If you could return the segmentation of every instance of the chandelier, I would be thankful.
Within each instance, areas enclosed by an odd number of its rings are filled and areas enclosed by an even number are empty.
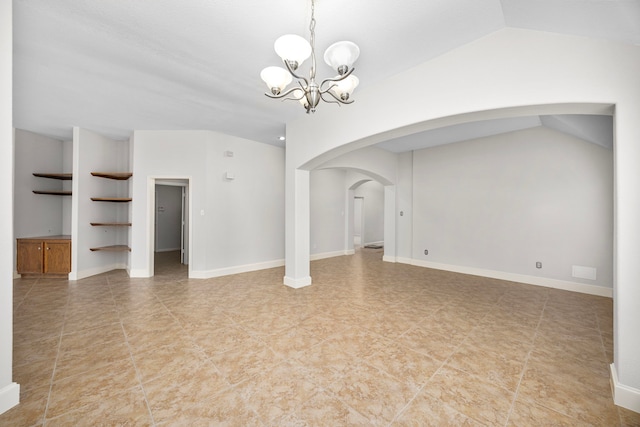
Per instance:
[[[313,113],[321,100],[330,103],[349,104],[354,101],[349,97],[359,82],[358,78],[353,75],[353,64],[359,56],[359,48],[355,43],[348,41],[342,41],[334,43],[325,51],[324,58],[325,62],[337,72],[338,76],[325,79],[318,85],[316,81],[315,32],[315,1],[311,0],[310,43],[302,37],[294,34],[283,35],[275,41],[274,48],[283,61],[286,68],[272,66],[264,68],[260,75],[262,79],[267,85],[270,91],[264,94],[270,98],[288,100],[296,100],[300,102],[308,113]],[[311,56],[311,66],[308,79],[297,74],[298,67]],[[285,90],[288,84],[292,82],[294,77],[300,86]]]

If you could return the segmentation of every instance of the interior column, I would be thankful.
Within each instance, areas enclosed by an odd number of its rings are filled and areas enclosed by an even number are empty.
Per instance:
[[[299,288],[311,285],[310,268],[310,188],[309,183],[310,175],[309,171],[297,169],[289,164],[289,160],[287,157],[285,192],[285,269],[284,284],[293,288]]]

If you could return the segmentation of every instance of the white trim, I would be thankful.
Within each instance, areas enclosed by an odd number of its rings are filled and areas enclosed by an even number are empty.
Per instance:
[[[620,384],[619,381],[615,364],[610,364],[611,382],[614,403],[618,406],[640,413],[640,390],[635,388]]]
[[[355,250],[341,250],[339,251],[327,252],[315,254],[311,254],[310,257],[310,261],[313,261],[322,259],[335,257],[339,256],[350,255],[355,253]]]
[[[159,249],[154,252],[171,252],[180,251],[181,248],[179,247],[175,247],[177,248],[171,248]]]
[[[149,274],[151,273],[146,269],[129,269],[128,272],[130,278],[148,278],[153,277],[153,274]]]
[[[285,285],[295,289],[298,289],[312,284],[312,280],[310,276],[308,276],[301,278],[296,279],[285,276],[284,279],[284,283]]]
[[[269,261],[265,262],[235,266],[203,271],[194,270],[189,274],[189,278],[204,279],[224,276],[229,275],[266,269],[280,267],[284,266],[284,258],[279,260]]]
[[[4,413],[13,407],[19,404],[20,389],[20,385],[14,382],[0,389],[0,414]]]
[[[613,289],[609,287],[598,286],[549,278],[511,273],[506,272],[469,267],[437,263],[422,260],[401,258],[397,258],[397,262],[423,267],[491,278],[509,281],[564,290],[612,298],[613,296]]]
[[[14,269],[13,275],[13,279],[19,279],[21,278],[21,274],[20,274],[16,271]]]
[[[383,255],[383,259],[382,257],[383,262],[387,262],[396,263],[398,258],[394,256]]]
[[[112,265],[102,266],[98,267],[69,273],[68,280],[80,280],[89,277],[104,273],[115,270],[122,269],[127,270],[128,268],[127,263],[117,263]]]

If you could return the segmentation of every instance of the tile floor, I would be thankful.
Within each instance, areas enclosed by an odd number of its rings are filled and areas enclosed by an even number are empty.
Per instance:
[[[15,280],[14,379],[21,384],[21,404],[0,416],[1,426],[151,425],[328,426],[352,425],[445,426],[640,425],[640,415],[612,405],[608,366],[612,357],[612,299],[383,262],[381,250],[361,250],[355,255],[312,262],[313,285],[296,291],[282,285],[283,269],[279,268],[206,280],[187,280],[185,267],[159,261],[156,278],[132,280],[121,270],[75,282],[59,280]]]

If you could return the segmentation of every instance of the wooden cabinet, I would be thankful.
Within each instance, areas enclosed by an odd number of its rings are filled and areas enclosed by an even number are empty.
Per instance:
[[[17,272],[25,277],[31,275],[41,275],[54,276],[66,278],[71,270],[71,243],[70,236],[42,236],[44,237],[24,238],[17,239]]]

